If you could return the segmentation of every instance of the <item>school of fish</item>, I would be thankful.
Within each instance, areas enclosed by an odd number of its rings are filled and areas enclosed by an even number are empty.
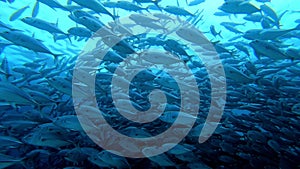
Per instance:
[[[183,1],[151,0],[116,1],[102,0],[70,0],[66,1],[50,0],[36,0],[31,4],[27,4],[11,13],[7,23],[0,18],[0,118],[0,168],[60,168],[69,169],[92,168],[183,168],[198,169],[215,168],[246,169],[250,168],[279,169],[292,169],[300,167],[300,64],[300,20],[291,20],[293,26],[287,28],[282,20],[291,16],[300,16],[300,11],[285,9],[278,11],[273,9],[271,0],[224,0],[213,15],[225,19],[220,23],[203,26],[207,22],[205,12],[211,10],[202,6],[207,0],[187,0]],[[186,137],[172,149],[160,155],[147,158],[127,158],[115,155],[96,145],[87,135],[79,122],[80,117],[76,115],[72,99],[72,79],[76,60],[81,50],[75,43],[84,43],[93,36],[100,37],[104,43],[109,44],[112,39],[122,37],[118,35],[126,35],[130,37],[119,42],[106,54],[96,72],[95,93],[99,107],[108,123],[117,131],[130,137],[151,137],[163,132],[173,124],[180,110],[180,91],[173,77],[163,71],[146,69],[138,74],[130,83],[129,95],[133,106],[138,110],[148,110],[151,106],[148,99],[149,94],[155,89],[164,90],[168,103],[162,116],[149,123],[141,124],[122,117],[113,103],[111,91],[111,82],[118,65],[128,56],[150,48],[165,50],[164,60],[155,60],[156,52],[148,53],[146,61],[158,64],[174,65],[174,69],[178,69],[178,77],[181,69],[175,65],[177,58],[181,59],[191,70],[194,76],[185,78],[195,78],[198,84],[200,99],[198,116],[185,118],[197,118],[194,126]],[[183,20],[200,29],[196,31],[188,27],[176,30],[176,34],[183,39],[201,46],[207,42],[198,31],[202,32],[213,46],[223,64],[226,77],[218,77],[226,79],[226,89],[226,101],[211,97],[211,87],[208,73],[205,66],[184,43],[163,35],[152,35],[148,34],[134,35],[133,28],[139,26],[168,32],[167,23],[173,22],[172,18]],[[214,133],[206,142],[199,144],[198,138],[212,102],[226,102],[222,119]],[[55,12],[63,11],[68,14],[69,22],[77,26],[71,27],[66,31],[59,28],[62,24],[57,15],[57,23],[51,23],[45,18],[39,17],[45,8],[51,8]],[[34,34],[38,30],[51,37],[49,41],[60,46],[50,45]],[[127,104],[126,96],[117,93],[119,105],[123,106],[125,114]],[[125,11],[134,24],[124,25],[119,22]],[[17,1],[11,0],[1,0],[0,5],[14,6]],[[20,27],[13,26],[16,21],[32,28],[24,30]],[[195,12],[182,8],[183,5],[199,9]],[[93,107],[85,106],[84,111],[95,111]],[[110,21],[107,26],[101,18],[106,18]],[[101,28],[106,34],[96,34]],[[253,29],[248,29],[249,24],[256,25]],[[15,55],[21,62],[11,59]],[[95,56],[85,59],[100,59]],[[148,17],[148,13],[153,13],[153,17]],[[84,67],[92,72],[92,67]],[[29,10],[31,15],[25,15]],[[190,84],[184,84],[187,88]]]

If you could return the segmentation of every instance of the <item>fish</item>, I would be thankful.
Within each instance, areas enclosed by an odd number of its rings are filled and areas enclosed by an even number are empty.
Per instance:
[[[105,150],[101,151],[98,155],[98,157],[103,161],[111,166],[113,166],[119,168],[128,168],[129,166],[129,164],[126,158],[113,154]]]
[[[239,30],[233,26],[225,24],[221,25],[224,27],[228,30],[234,33],[238,34],[242,34],[245,33]]]
[[[73,27],[69,29],[68,32],[69,34],[80,37],[90,38],[92,35],[91,31],[83,27]]]
[[[226,16],[230,17],[230,14],[225,12],[215,12],[214,15],[217,16]]]
[[[50,147],[55,149],[59,149],[64,146],[71,145],[72,143],[70,139],[67,137],[72,137],[65,134],[69,133],[69,132],[60,127],[57,126],[52,123],[43,123],[45,124],[40,124],[40,125],[33,129],[31,133],[29,133],[23,137],[22,141],[28,144],[37,146],[41,146]]]
[[[73,10],[72,13],[74,16],[78,18],[86,16],[84,17],[88,17],[95,20],[99,20],[99,22],[101,22],[98,18],[93,15],[93,12],[88,12],[81,10],[75,9],[77,10]]]
[[[250,14],[258,12],[260,12],[260,9],[255,6],[249,2],[248,1],[238,0],[234,0],[232,1],[227,1],[222,4],[218,9],[222,10],[222,11],[233,14]]]
[[[175,6],[167,6],[162,9],[171,14],[172,14],[180,16],[195,16],[195,15],[187,11],[182,8]]]
[[[251,42],[250,45],[254,50],[256,54],[257,57],[259,58],[261,55],[266,56],[274,60],[288,59],[292,59],[282,51],[276,47],[276,46],[269,42],[260,40],[255,40]]]
[[[55,76],[57,77],[51,77],[47,78],[48,83],[54,88],[58,90],[56,91],[62,92],[60,93],[66,94],[70,96],[72,95],[71,83],[72,82],[67,79],[63,77]]]
[[[55,10],[55,8],[64,9],[62,10],[69,11],[69,9],[62,5],[56,0],[37,0],[37,3],[39,3],[39,2],[44,4],[48,6],[52,9]],[[35,9],[37,10],[36,13],[40,12],[39,11],[39,9]]]
[[[32,17],[34,18],[38,15],[39,9],[39,2],[37,1],[34,6],[33,10],[32,11]]]
[[[236,43],[234,46],[239,50],[244,52],[247,56],[250,56],[250,53],[246,46],[247,45],[245,45],[242,43]]]
[[[164,46],[164,48],[166,51],[178,53],[181,56],[189,56],[189,55],[185,50],[185,49],[184,45],[183,45],[172,39],[168,39],[163,43],[165,43]]]
[[[226,25],[234,27],[239,26],[245,26],[246,22],[242,23],[226,22],[221,22],[220,25],[224,26],[228,26]]]
[[[133,3],[126,1],[117,1],[116,6],[117,7],[128,11],[132,11],[136,12],[138,11],[145,10],[149,12],[148,9],[149,8],[144,8],[137,5]]]
[[[267,140],[267,138],[260,132],[253,130],[251,130],[247,132],[247,136],[250,140],[251,141],[262,143],[265,143]]]
[[[106,14],[113,18],[115,21],[116,17],[113,15],[107,10],[106,9],[102,4],[102,3],[96,0],[85,1],[83,0],[72,0],[73,2],[77,3],[77,4],[90,9],[98,13],[101,13]]]
[[[23,22],[27,24],[42,30],[44,30],[50,33],[51,34],[63,34],[68,36],[69,35],[60,30],[57,26],[57,24],[50,23],[46,21],[36,18],[30,17],[26,17],[21,19],[22,21]]]
[[[12,14],[9,19],[10,21],[14,21],[18,19],[25,11],[25,10],[29,8],[28,4],[27,6],[21,8]]]
[[[108,164],[100,158],[98,154],[92,154],[92,155],[88,157],[88,160],[92,163],[99,167],[110,167],[110,165]]]
[[[263,20],[263,15],[259,13],[260,14],[255,13],[251,14],[250,14],[242,18],[248,21],[257,22],[261,22],[262,18]]]
[[[20,31],[20,30],[12,28],[10,25],[6,24],[1,21],[0,22],[0,27],[3,28],[13,31]]]
[[[132,0],[135,2],[139,4],[148,3],[153,3],[161,12],[161,7],[157,4],[163,0]]]
[[[20,157],[19,159],[12,156],[7,155],[0,153],[0,168],[6,168],[16,164],[20,164],[22,161],[22,160]]]
[[[10,65],[9,67],[8,61],[6,56],[5,55],[2,59],[2,60],[1,64],[0,69],[3,73],[4,74],[6,79],[8,79],[11,74],[10,73],[11,69],[10,71]]]
[[[105,61],[109,61],[114,63],[118,63],[122,62],[125,58],[124,58],[117,53],[113,51],[108,51],[104,58],[102,59]]]
[[[58,137],[52,136],[51,137],[47,136],[47,133],[45,133],[42,135],[38,133],[31,133],[27,135],[23,138],[23,140],[25,143],[37,146],[50,147],[55,149],[59,149],[64,146],[65,146],[72,144],[68,141],[63,140]]]
[[[77,18],[79,23],[83,25],[88,29],[93,32],[97,32],[97,31],[105,26],[101,21],[97,20],[94,19],[89,17],[83,16],[84,17]]]
[[[135,53],[135,51],[133,47],[128,43],[124,40],[123,40],[117,36],[113,35],[106,35],[106,36],[102,38],[103,42],[107,45],[113,47],[111,48],[121,53],[130,54]]]
[[[117,22],[110,22],[109,25],[113,31],[113,32],[117,32],[121,33],[125,35],[136,36],[132,33],[131,29],[128,28],[116,21]]]
[[[43,43],[38,40],[34,38],[19,32],[15,31],[4,31],[6,32],[1,32],[0,35],[1,36],[9,41],[10,41],[16,45],[24,47],[35,52],[45,53],[50,54],[54,56],[54,58],[57,58],[59,56],[65,55],[63,54],[56,54],[51,52]]]
[[[253,29],[249,30],[244,33],[243,37],[249,40],[274,40],[290,32],[295,30],[299,30],[300,29],[300,25],[298,25],[298,26],[292,29]]]
[[[287,54],[285,55],[287,55],[291,58],[295,60],[295,59],[299,59],[300,57],[300,53],[299,49],[292,48],[288,48],[285,53]]]
[[[1,145],[1,149],[5,149],[16,148],[23,144],[21,141],[14,137],[8,136],[0,136]]]
[[[204,0],[194,0],[190,2],[189,1],[188,6],[193,6],[198,5],[206,1]]]
[[[83,131],[83,128],[82,128],[80,123],[79,122],[77,117],[73,115],[64,115],[66,116],[61,116],[56,118],[56,119],[52,122],[56,125],[60,127],[76,131]]]
[[[252,83],[256,81],[256,78],[255,78],[248,76],[247,75],[243,73],[239,70],[233,67],[228,65],[224,65],[224,68],[226,76],[231,79],[235,81],[235,82],[244,83]]]
[[[193,28],[183,27],[179,29],[176,32],[177,35],[186,40],[193,43],[200,45],[209,43],[208,41],[202,33],[198,30]]]
[[[145,15],[131,14],[129,17],[130,19],[137,23],[154,23],[159,21],[160,20],[156,18],[152,18]]]
[[[214,25],[211,25],[210,27],[210,31],[213,35],[214,37],[218,36],[222,38],[223,38],[221,34],[222,31],[221,30],[218,32],[216,31]]]
[[[22,90],[16,86],[8,82],[5,82],[1,81],[0,86],[1,92],[2,90],[2,96],[1,94],[0,100],[4,100],[13,104],[34,105],[39,105],[30,95]]]
[[[271,18],[272,20],[277,21],[278,21],[278,17],[277,14],[272,8],[265,4],[264,4],[260,6],[260,8],[264,14],[265,15]]]
[[[266,16],[270,17],[278,29],[279,29],[281,25],[280,26],[280,21],[282,17],[283,17],[286,12],[288,12],[287,10],[285,11],[279,16],[277,14],[272,8],[265,4],[261,5],[260,7],[265,16],[264,18],[266,18]]]
[[[263,29],[269,29],[273,27],[274,27],[275,23],[276,22],[272,21],[269,17],[263,17],[261,21],[261,25]]]
[[[292,112],[299,115],[300,113],[300,104],[295,104],[294,106],[293,104],[292,111]]]
[[[117,8],[118,6],[117,2],[110,1],[106,1],[102,3],[104,7],[111,8]]]
[[[272,148],[273,151],[274,149],[274,152],[279,153],[281,149],[279,144],[274,140],[268,140],[267,144]]]

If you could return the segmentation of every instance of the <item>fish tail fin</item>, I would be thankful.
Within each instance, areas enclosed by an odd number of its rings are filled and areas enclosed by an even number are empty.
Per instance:
[[[65,34],[70,42],[71,43],[72,43],[71,39],[71,35],[69,34]]]
[[[300,30],[300,24],[298,24],[295,29],[298,30]]]
[[[150,13],[149,8],[149,6],[148,6],[144,8],[148,13]]]
[[[155,1],[153,2],[156,7],[161,11],[162,11],[161,7],[158,5],[158,1]]]
[[[65,54],[56,54],[52,53],[52,54],[54,57],[54,64],[57,65],[58,61],[58,57],[63,55]]]
[[[220,30],[219,33],[216,34],[220,36],[218,37],[221,37],[223,39],[222,35],[221,34],[222,30]]]
[[[279,15],[278,20],[281,20],[284,15],[288,12],[289,12],[289,10],[285,10],[284,12]]]

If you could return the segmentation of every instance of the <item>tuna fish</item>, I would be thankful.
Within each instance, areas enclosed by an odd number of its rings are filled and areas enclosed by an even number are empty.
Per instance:
[[[55,54],[50,51],[47,47],[43,45],[43,43],[38,40],[34,38],[19,32],[13,31],[4,31],[6,32],[1,32],[0,35],[4,38],[10,41],[16,45],[18,45],[26,48],[35,52],[47,53],[53,55],[55,58],[64,54]]]

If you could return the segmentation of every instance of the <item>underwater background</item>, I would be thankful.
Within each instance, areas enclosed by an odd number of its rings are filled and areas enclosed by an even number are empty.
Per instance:
[[[300,7],[298,0],[176,0],[135,0],[131,1],[85,0],[1,0],[0,29],[0,168],[164,168],[239,168],[291,169],[300,167],[300,65]],[[113,129],[126,136],[136,138],[144,138],[156,136],[168,130],[179,116],[184,97],[180,90],[180,86],[189,87],[192,83],[183,82],[179,83],[172,74],[153,68],[144,69],[129,82],[129,104],[139,111],[148,111],[151,107],[149,96],[154,89],[163,90],[167,102],[161,116],[146,123],[139,123],[122,116],[124,112],[139,117],[127,109],[128,101],[119,88],[119,95],[112,96],[113,87],[112,79],[116,76],[125,81],[122,74],[114,75],[122,61],[129,57],[137,58],[146,56],[145,61],[156,65],[163,64],[172,65],[176,64],[175,58],[182,60],[185,65],[176,65],[170,68],[176,69],[178,78],[184,80],[195,79],[197,91],[190,89],[189,94],[198,96],[199,102],[190,99],[188,106],[197,108],[198,112],[193,116],[183,112],[184,119],[195,121],[188,133],[178,144],[162,154],[141,158],[117,155],[96,144],[79,119],[76,108],[80,107],[86,93],[78,89],[90,86],[83,82],[86,76],[95,75],[94,91],[98,107],[107,122]],[[216,88],[205,61],[194,50],[196,46],[201,46],[202,55],[208,55],[213,65],[209,68],[220,71],[216,78],[217,84],[225,84]],[[201,144],[198,140],[205,123],[212,126],[212,134]],[[97,52],[103,51],[103,43],[112,47],[102,59],[92,48],[97,48]],[[168,36],[172,24],[184,26],[178,30],[172,30],[178,35],[177,39]],[[107,140],[114,148],[123,144],[116,145],[107,131],[97,130],[98,134],[108,134]],[[223,111],[210,124],[206,121],[216,109]],[[141,62],[133,60],[124,66],[138,68]],[[193,76],[186,77],[181,66],[191,69]],[[97,112],[94,108],[86,106],[84,113]],[[92,46],[88,42],[100,37],[100,42]],[[146,28],[146,33],[136,35],[136,30]],[[122,24],[122,17],[131,20],[131,24]],[[155,51],[164,53],[163,58],[156,58]],[[164,33],[151,34],[150,29],[158,30]],[[122,42],[111,45],[114,37]],[[147,55],[142,52],[149,49],[155,52]],[[107,32],[103,35],[97,31],[102,28]],[[76,69],[76,65],[82,66],[83,73]],[[123,113],[118,112],[117,105],[122,106]],[[81,75],[81,79],[73,78],[75,73]],[[212,92],[222,93],[218,98]],[[85,63],[92,64],[101,63],[90,67]],[[180,125],[185,126],[186,121],[181,121]],[[81,55],[85,55],[83,59],[77,59]],[[188,42],[196,44],[189,47]],[[220,59],[222,67],[217,66]],[[125,150],[137,148],[133,146]],[[178,130],[174,135],[182,132]],[[99,122],[95,119],[94,125]]]

